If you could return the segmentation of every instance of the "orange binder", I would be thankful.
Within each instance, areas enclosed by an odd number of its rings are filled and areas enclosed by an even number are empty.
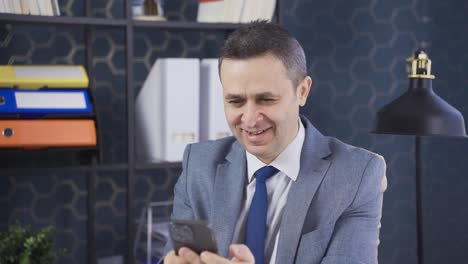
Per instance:
[[[58,147],[73,147],[96,146],[96,128],[93,120],[0,120],[0,129],[1,133],[0,140],[0,148],[10,148],[14,147],[29,148]]]

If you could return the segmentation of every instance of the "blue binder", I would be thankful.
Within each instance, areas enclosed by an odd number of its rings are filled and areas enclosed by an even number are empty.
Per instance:
[[[87,89],[53,89],[33,90],[7,89],[0,89],[0,115],[5,114],[15,114],[35,116],[37,115],[58,114],[91,114],[92,109]]]

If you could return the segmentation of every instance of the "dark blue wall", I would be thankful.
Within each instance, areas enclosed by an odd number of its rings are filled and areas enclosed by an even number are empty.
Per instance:
[[[436,78],[433,83],[435,92],[459,110],[468,119],[468,17],[468,1],[381,1],[359,0],[305,1],[285,1],[286,9],[285,25],[305,47],[309,65],[309,72],[314,80],[312,93],[303,112],[308,115],[322,132],[332,135],[352,144],[365,147],[382,154],[387,160],[388,188],[385,192],[379,256],[380,263],[417,263],[416,238],[414,137],[377,135],[371,135],[373,116],[378,109],[404,92],[408,88],[406,59],[417,48],[424,47],[431,57]],[[467,200],[468,140],[456,139],[424,138],[422,146],[423,156],[423,213],[425,252],[425,263],[465,263],[468,259],[466,244],[468,240],[468,219]]]
[[[386,158],[388,186],[384,201],[379,260],[382,264],[405,263],[417,263],[416,238],[414,138],[405,136],[369,135],[375,111],[407,89],[407,66],[405,60],[418,47],[425,47],[433,62],[434,88],[437,93],[462,112],[468,119],[468,76],[468,17],[468,1],[406,0],[328,0],[284,0],[284,24],[304,46],[308,61],[308,71],[314,80],[311,95],[303,111],[323,133],[337,137],[346,142],[378,152]],[[423,138],[423,190],[425,251],[426,263],[464,263],[468,258],[466,247],[468,240],[468,206],[463,205],[468,199],[468,181],[465,176],[468,168],[468,140]],[[0,208],[5,208],[0,216],[0,229],[4,229],[17,218],[36,227],[55,224],[58,230],[57,244],[68,247],[71,255],[61,259],[58,263],[84,263],[86,259],[86,172],[50,172],[5,174],[0,171]],[[96,106],[102,138],[102,163],[107,164],[125,164],[128,158],[125,77],[125,37],[123,29],[110,30],[99,28],[93,36],[93,69],[96,73]],[[4,23],[0,25],[0,64],[62,63],[69,64],[81,64],[85,61],[83,28],[47,27],[8,25]],[[139,89],[155,59],[159,57],[214,57],[224,37],[223,32],[173,31],[138,29],[135,33],[134,65],[135,91]],[[102,172],[97,175],[96,233],[98,257],[125,253],[126,243],[125,214],[127,169],[114,172]],[[134,188],[135,194],[135,212],[137,216],[146,202],[170,198],[179,168],[137,170]],[[166,1],[167,15],[172,20],[194,21],[196,12],[196,1],[186,0]],[[123,0],[109,1],[93,1],[93,16],[123,18]],[[82,1],[60,0],[63,15],[78,16],[83,15]],[[83,164],[77,156],[45,155],[49,163],[71,165]],[[30,167],[36,166],[37,162],[22,159],[20,164]],[[1,158],[22,156],[17,153],[0,153]]]

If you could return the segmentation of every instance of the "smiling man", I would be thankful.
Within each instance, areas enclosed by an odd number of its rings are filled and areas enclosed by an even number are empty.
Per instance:
[[[184,154],[183,171],[175,188],[173,219],[195,219],[208,221],[213,229],[219,250],[218,254],[204,252],[198,255],[188,248],[183,247],[178,252],[170,251],[165,258],[164,263],[377,263],[377,254],[383,194],[386,188],[385,163],[381,156],[362,149],[348,145],[334,138],[323,136],[310,122],[307,118],[299,115],[299,108],[305,105],[313,80],[307,75],[304,51],[296,39],[280,26],[262,21],[256,21],[240,28],[231,34],[222,48],[219,61],[220,77],[223,88],[225,112],[227,120],[234,137],[188,145]]]

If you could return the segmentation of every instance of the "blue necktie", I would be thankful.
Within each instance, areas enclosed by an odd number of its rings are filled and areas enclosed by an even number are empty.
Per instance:
[[[265,264],[264,256],[266,233],[266,222],[268,206],[268,199],[265,180],[278,172],[278,169],[272,166],[265,166],[256,171],[255,175],[256,177],[256,188],[249,211],[247,219],[246,234],[246,244],[252,252],[255,258],[255,263],[260,264]]]

